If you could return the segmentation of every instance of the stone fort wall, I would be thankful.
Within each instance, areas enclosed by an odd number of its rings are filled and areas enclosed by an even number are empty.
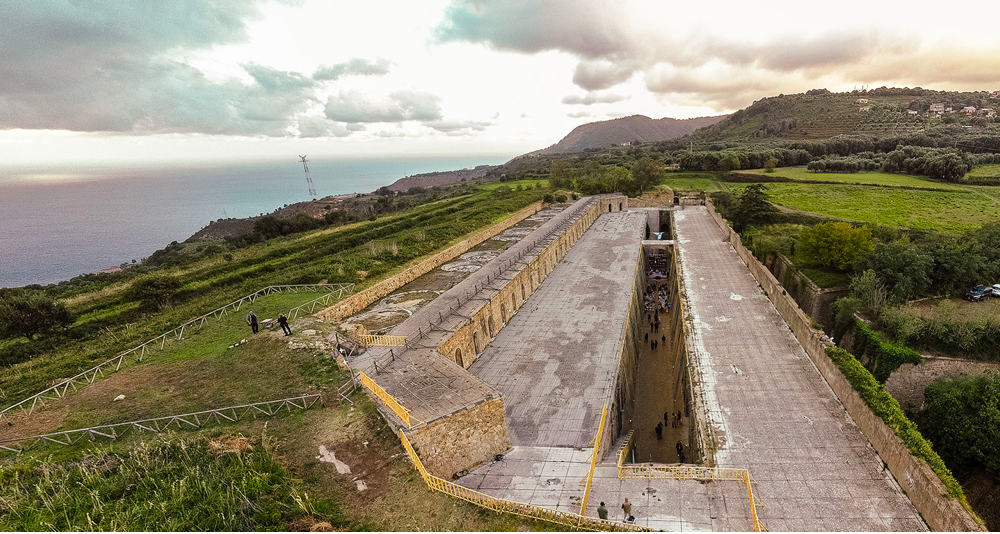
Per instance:
[[[361,311],[373,303],[408,283],[466,252],[475,246],[495,236],[544,208],[543,202],[536,202],[520,210],[501,222],[476,232],[455,244],[415,264],[405,268],[400,272],[381,281],[335,304],[316,313],[315,316],[325,321],[338,321]]]
[[[453,476],[472,469],[509,450],[511,446],[505,425],[505,408],[502,398],[494,398],[413,431],[406,434],[417,450],[425,466],[432,473],[449,481]]]
[[[457,329],[455,333],[440,346],[438,352],[468,369],[510,319],[587,230],[601,214],[628,210],[628,198],[623,196],[601,196],[593,199],[590,207],[557,238],[533,260],[506,282],[496,295],[471,314],[471,318]]]
[[[944,484],[925,462],[913,456],[899,437],[864,402],[825,351],[828,346],[833,346],[821,332],[812,328],[812,322],[783,288],[771,272],[752,255],[741,243],[739,236],[714,209],[712,203],[707,200],[707,210],[726,235],[728,240],[749,269],[792,332],[859,428],[875,449],[930,528],[936,531],[982,531],[979,525],[957,500],[947,498]]]
[[[924,399],[924,389],[933,381],[944,378],[949,378],[961,375],[977,375],[989,371],[1000,371],[1000,364],[992,362],[987,362],[963,359],[923,355],[923,361],[918,364],[907,363],[902,365],[890,375],[885,384],[885,389],[903,406],[918,409],[922,406]]]

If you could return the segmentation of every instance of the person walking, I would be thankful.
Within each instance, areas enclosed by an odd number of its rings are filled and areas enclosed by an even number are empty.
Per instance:
[[[287,317],[282,313],[277,320],[283,331],[286,336],[292,335],[292,331],[288,323]]]
[[[607,520],[608,515],[608,511],[603,501],[601,501],[599,506],[597,510],[599,518],[603,520]]]
[[[624,513],[624,519],[627,523],[632,515],[632,506],[627,497],[626,497],[622,505],[622,509]]]
[[[675,448],[678,455],[679,461],[679,463],[684,463],[684,447],[681,441],[677,441]]]
[[[655,432],[657,436],[657,440],[662,440],[663,424],[658,422],[657,426],[655,428]]]
[[[251,309],[246,318],[247,323],[251,328],[254,334],[258,333],[258,318]]]
[[[671,416],[673,415],[672,413],[664,412],[664,424],[666,424],[670,422]]]
[[[661,336],[661,339],[664,343],[666,341],[665,334]]]

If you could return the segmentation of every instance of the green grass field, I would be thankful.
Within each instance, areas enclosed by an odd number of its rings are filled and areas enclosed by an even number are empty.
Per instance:
[[[799,210],[849,220],[928,230],[958,232],[974,228],[988,222],[1000,221],[1000,203],[970,190],[959,190],[946,192],[850,185],[787,183],[767,183],[768,192],[775,203]],[[739,193],[747,184],[728,183],[734,194]]]
[[[666,187],[674,191],[688,192],[693,191],[702,191],[709,192],[722,191],[726,190],[725,184],[722,184],[713,173],[685,173],[668,173],[666,179],[660,187]]]
[[[976,179],[987,178],[995,178],[1000,177],[1000,164],[993,165],[986,165],[972,168],[966,175],[965,179],[971,182],[975,182]]]
[[[520,180],[505,182],[494,182],[488,183],[478,186],[478,189],[486,191],[492,191],[502,186],[506,186],[515,189],[519,186],[525,188],[548,187],[548,180],[544,179],[526,179],[524,180]]]
[[[760,169],[740,171],[741,174],[752,174],[757,175],[788,178],[794,180],[815,180],[848,183],[853,184],[865,184],[912,187],[948,189],[962,189],[961,185],[931,180],[925,177],[918,176],[875,172],[851,173],[823,173],[809,172],[804,166],[777,168],[774,173],[767,173]]]

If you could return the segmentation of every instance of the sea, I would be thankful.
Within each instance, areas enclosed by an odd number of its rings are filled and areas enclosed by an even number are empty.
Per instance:
[[[0,169],[0,287],[17,287],[33,284],[48,284],[141,259],[175,241],[183,241],[215,219],[240,218],[268,213],[285,205],[309,199],[303,168],[295,157],[287,161],[221,165],[203,165],[179,167],[117,168]],[[501,163],[511,158],[492,155],[452,157],[406,157],[371,159],[310,159],[309,168],[319,197],[357,192],[368,193],[407,175]]]

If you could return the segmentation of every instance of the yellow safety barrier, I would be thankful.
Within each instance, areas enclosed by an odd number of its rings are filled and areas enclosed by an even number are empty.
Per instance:
[[[410,420],[414,420],[422,425],[422,421],[410,415],[410,410],[404,407],[391,395],[387,392],[364,373],[359,371],[359,378],[362,384],[370,390],[406,424],[408,428],[414,428]]]
[[[498,513],[509,513],[533,519],[545,521],[581,530],[596,531],[616,531],[649,532],[649,528],[633,524],[590,517],[570,512],[566,512],[498,498],[478,492],[432,475],[428,473],[403,432],[400,432],[401,441],[411,460],[430,490],[443,493]]]
[[[607,405],[605,404],[602,413],[597,434],[594,441],[594,448],[589,473],[586,482],[586,486],[582,502],[580,514],[585,516],[594,473],[599,454],[600,444],[604,429],[607,412]]]
[[[677,465],[653,465],[647,464],[627,465],[627,459],[632,444],[633,434],[630,430],[618,452],[618,475],[620,479],[660,479],[740,481],[744,483],[747,490],[752,518],[754,532],[768,532],[767,528],[760,522],[756,510],[757,505],[752,490],[752,477],[747,469],[743,469]]]
[[[359,336],[355,336],[360,344],[367,346],[383,346],[388,347],[405,346],[407,338],[404,336],[397,336],[375,335],[366,334]]]

